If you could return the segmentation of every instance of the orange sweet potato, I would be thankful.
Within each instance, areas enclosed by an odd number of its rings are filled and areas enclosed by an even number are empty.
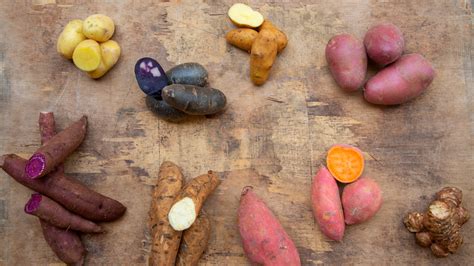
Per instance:
[[[329,238],[337,241],[341,241],[343,237],[345,228],[344,219],[338,187],[335,179],[331,175],[326,167],[322,166],[316,175],[313,179],[311,191],[311,198],[313,213],[321,231]]]
[[[241,195],[240,204],[238,212],[238,222],[239,230],[243,245],[244,250],[249,260],[254,263],[266,265],[280,266],[285,266],[300,265],[300,258],[297,250],[294,244],[277,219],[263,201],[252,191],[252,187],[244,187]]]
[[[343,191],[342,196],[342,203],[344,210],[345,221],[348,225],[361,223],[368,220],[375,215],[380,208],[382,203],[382,196],[380,188],[374,180],[366,177],[362,177],[356,181],[346,186]]]

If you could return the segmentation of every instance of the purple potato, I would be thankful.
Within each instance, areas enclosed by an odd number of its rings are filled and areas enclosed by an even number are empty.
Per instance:
[[[171,106],[181,111],[191,115],[205,115],[214,114],[224,110],[226,103],[226,97],[222,91],[208,87],[200,87],[191,85],[173,84],[164,88],[162,92],[162,97],[165,102]]]
[[[155,114],[159,117],[167,121],[176,123],[179,122],[184,121],[188,116],[187,114],[168,105],[165,101],[156,99],[156,98],[150,96],[146,96],[146,104],[149,109]]]
[[[164,87],[168,85],[169,81],[167,75],[163,69],[157,61],[148,57],[139,59],[136,63],[135,68],[135,76],[138,84],[141,90],[147,95],[161,99],[161,92]]]
[[[192,85],[196,86],[203,87],[207,84],[208,80],[208,73],[206,69],[201,65],[197,63],[192,62],[190,63],[184,63],[176,66],[168,70],[166,74],[169,80],[170,84],[183,84]]]

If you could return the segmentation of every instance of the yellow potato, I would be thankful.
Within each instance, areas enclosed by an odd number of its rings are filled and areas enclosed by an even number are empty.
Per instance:
[[[248,52],[252,51],[251,50],[252,45],[254,41],[258,35],[258,32],[252,29],[246,28],[238,28],[240,29],[236,29],[232,30],[226,34],[226,38],[227,42],[239,48]]]
[[[121,49],[118,43],[112,40],[110,40],[100,44],[101,54],[101,62],[99,66],[96,70],[87,73],[92,79],[98,79],[104,75],[115,65],[119,58],[121,53]]]
[[[261,13],[255,11],[250,7],[244,4],[240,3],[235,3],[228,11],[228,15],[231,20],[236,26],[240,27],[244,27],[257,28],[263,23],[264,19]]]
[[[70,20],[59,36],[57,43],[57,50],[59,54],[68,59],[71,59],[73,54],[74,50],[79,43],[86,39],[82,32],[83,26],[83,21],[78,19],[74,20]]]
[[[101,49],[99,43],[93,40],[88,39],[79,43],[75,49],[73,53],[73,61],[76,66],[80,69],[84,71],[92,71],[96,70],[99,66],[101,62]]]
[[[252,46],[250,60],[250,75],[252,82],[256,85],[261,85],[265,83],[269,76],[270,71],[273,64],[276,58],[278,46],[276,41],[276,37],[273,31],[264,29],[259,32],[259,33]]]
[[[259,29],[260,31],[264,29],[270,30],[274,32],[276,39],[278,47],[278,53],[279,53],[287,46],[288,40],[286,34],[272,24],[269,20],[265,20]]]
[[[105,15],[101,14],[95,14],[90,16],[84,20],[83,27],[83,33],[86,37],[94,40],[100,42],[104,42],[110,39],[114,33],[115,27],[113,20],[109,17]]]

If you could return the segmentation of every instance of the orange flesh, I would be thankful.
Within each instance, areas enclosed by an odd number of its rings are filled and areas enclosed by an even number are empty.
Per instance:
[[[337,181],[344,183],[350,183],[358,179],[361,175],[363,171],[364,167],[364,159],[362,153],[357,149],[353,147],[349,146],[334,146],[328,151],[327,160],[327,167],[330,172],[334,177]]]

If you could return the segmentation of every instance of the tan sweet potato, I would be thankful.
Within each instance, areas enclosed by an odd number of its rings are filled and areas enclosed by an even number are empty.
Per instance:
[[[271,69],[276,58],[278,45],[277,46],[276,37],[273,31],[264,29],[260,31],[252,46],[250,60],[250,75],[252,82],[256,85],[263,85],[268,79]]]
[[[322,166],[316,175],[313,179],[311,194],[311,200],[313,209],[313,213],[321,231],[329,238],[337,241],[341,241],[343,237],[345,228],[343,211],[339,194],[339,190],[336,181],[327,169],[326,167]]]
[[[278,53],[281,53],[286,47],[288,43],[288,39],[285,33],[275,26],[268,20],[265,20],[261,26],[259,27],[259,31],[263,30],[264,29],[272,31],[275,35],[276,40],[278,48]]]
[[[240,28],[232,30],[226,34],[226,38],[227,42],[237,47],[250,53],[251,51],[252,45],[258,35],[258,32],[252,29],[246,28]]]
[[[391,105],[401,104],[413,99],[420,95],[426,90],[433,80],[435,76],[435,71],[430,63],[424,57],[419,54],[408,54],[403,56],[394,63],[383,69],[370,79],[368,81],[365,86],[364,96],[367,101],[374,104]]]
[[[151,253],[149,259],[149,265],[174,265],[181,239],[182,232],[174,230],[170,225],[167,218],[169,210],[174,202],[175,198],[180,192],[184,182],[183,176],[178,166],[171,162],[166,161],[161,164],[157,184],[153,192],[152,201],[149,216],[149,225],[151,230],[151,234],[153,238]]]
[[[181,266],[192,266],[197,265],[200,258],[207,247],[210,235],[211,228],[211,224],[205,213],[201,212],[192,226],[183,233],[183,237],[179,251],[176,260],[176,265]]]
[[[201,175],[188,182],[178,196],[176,197],[175,202],[171,208],[168,215],[169,222],[174,230],[181,231],[188,229],[195,221],[206,199],[216,188],[220,183],[219,177],[210,170],[207,174]]]
[[[343,191],[342,196],[342,203],[344,210],[344,215],[345,221],[348,225],[361,223],[368,220],[375,215],[380,208],[382,203],[382,194],[379,186],[375,181],[367,177],[363,177],[346,186]]]
[[[363,86],[367,70],[367,57],[363,43],[355,37],[349,34],[340,34],[331,38],[326,47],[325,53],[329,68],[337,84],[343,89],[349,92],[355,91]]]
[[[263,201],[253,192],[252,187],[244,187],[240,200],[240,205],[238,211],[238,222],[239,230],[243,245],[244,250],[248,259],[253,263],[265,265],[282,266],[286,266],[301,265],[299,254],[293,242],[285,231],[280,223]]]

